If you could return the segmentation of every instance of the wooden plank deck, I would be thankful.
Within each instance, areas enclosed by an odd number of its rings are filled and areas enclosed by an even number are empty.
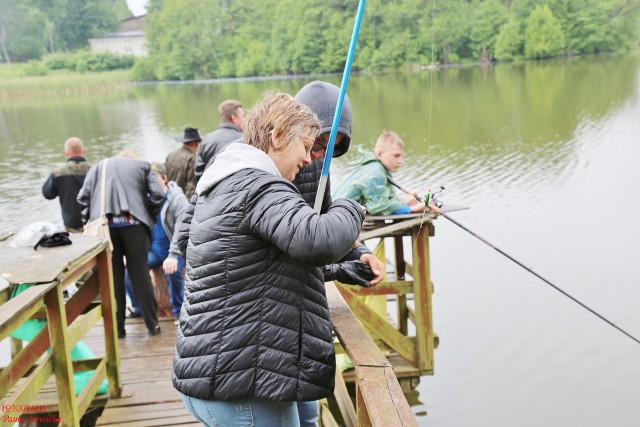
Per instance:
[[[202,425],[188,413],[178,393],[172,386],[171,377],[173,350],[175,343],[175,327],[172,319],[161,319],[161,333],[155,337],[149,335],[143,322],[139,319],[126,321],[127,336],[119,341],[121,365],[121,376],[125,397],[118,399],[110,399],[96,424],[98,426],[120,426],[139,427],[162,426],[197,426]],[[103,335],[101,329],[95,328],[84,339],[85,343],[99,354],[103,346],[101,342]]]

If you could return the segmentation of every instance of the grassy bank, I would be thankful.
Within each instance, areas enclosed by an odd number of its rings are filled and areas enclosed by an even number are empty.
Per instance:
[[[45,76],[29,76],[25,75],[26,64],[13,64],[9,66],[3,63],[0,67],[0,99],[6,99],[28,97],[37,97],[110,92],[128,88],[130,84],[130,70],[116,70],[112,71],[79,73],[62,70],[51,71]]]

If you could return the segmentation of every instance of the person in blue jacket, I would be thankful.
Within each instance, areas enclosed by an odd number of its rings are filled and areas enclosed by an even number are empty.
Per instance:
[[[177,320],[183,302],[184,294],[184,281],[183,276],[185,265],[185,258],[180,252],[177,245],[177,236],[174,232],[176,224],[181,221],[189,203],[182,189],[174,181],[168,181],[165,166],[160,163],[152,163],[152,169],[157,174],[158,180],[165,194],[165,199],[158,214],[152,233],[150,248],[148,255],[148,267],[153,268],[162,265],[169,290],[170,299],[172,307],[172,313]],[[134,318],[141,316],[133,290],[133,285],[127,273],[125,280],[127,292],[133,307],[133,312],[127,317]]]

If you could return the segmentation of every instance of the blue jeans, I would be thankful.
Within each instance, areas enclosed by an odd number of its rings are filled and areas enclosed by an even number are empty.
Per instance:
[[[180,255],[177,259],[178,261],[178,267],[176,272],[170,275],[165,275],[169,291],[172,308],[172,312],[174,316],[178,315],[182,306],[184,298],[184,285],[183,272],[186,264],[186,260],[184,256]],[[133,291],[133,285],[126,269],[125,270],[125,289],[130,300],[135,313],[140,313]],[[156,255],[152,252],[148,252],[148,268],[154,268],[163,264],[164,259]]]
[[[183,274],[186,264],[186,258],[180,254],[177,259],[178,261],[177,271],[170,275],[165,275],[169,288],[172,307],[172,312],[176,317],[180,313],[184,298],[184,278]]]
[[[297,402],[297,407],[299,415],[300,425],[302,427],[317,427],[317,423],[319,419],[319,401],[307,401],[305,402]]]
[[[296,402],[284,402],[253,398],[234,401],[207,401],[180,394],[189,412],[199,421],[207,426],[242,427],[246,426],[265,427],[300,427]]]

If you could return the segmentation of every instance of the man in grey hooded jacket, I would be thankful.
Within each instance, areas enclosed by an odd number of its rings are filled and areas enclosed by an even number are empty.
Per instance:
[[[310,108],[319,118],[322,126],[317,139],[311,150],[312,163],[301,170],[293,182],[300,191],[305,201],[312,207],[315,201],[324,159],[339,94],[339,88],[332,84],[317,80],[302,87],[293,99]],[[358,245],[338,263],[329,265],[324,267],[325,281],[337,280],[343,283],[365,286],[374,286],[383,280],[384,266],[365,245]],[[347,95],[343,104],[334,148],[333,157],[340,157],[348,151],[351,140],[352,116],[352,107]],[[332,201],[331,196],[330,183],[328,180],[325,192],[321,213],[326,212]]]
[[[157,335],[160,331],[157,315],[157,303],[147,266],[147,255],[150,245],[150,232],[153,228],[157,212],[164,200],[164,194],[155,173],[151,173],[151,167],[149,162],[138,159],[135,153],[126,151],[108,160],[106,172],[106,196],[105,213],[109,221],[110,238],[113,244],[112,261],[118,335],[121,339],[125,337],[125,318],[126,300],[124,279],[125,273],[124,257],[126,257],[128,271],[135,286],[134,291],[146,325],[150,335]],[[101,176],[105,161],[101,160],[88,171],[86,178],[77,198],[78,203],[85,207],[83,214],[85,220],[93,220],[100,217],[101,195]]]

